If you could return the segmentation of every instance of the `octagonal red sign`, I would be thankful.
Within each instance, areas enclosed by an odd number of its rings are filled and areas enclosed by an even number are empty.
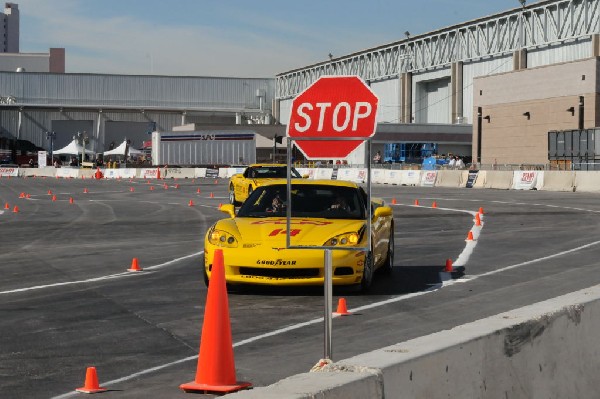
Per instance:
[[[376,128],[376,118],[378,103],[378,98],[359,76],[322,76],[293,100],[291,109],[290,118],[287,128],[287,136],[294,138],[325,138],[334,140],[299,140],[293,141],[308,159],[328,159],[345,158],[365,140],[343,140],[347,138],[362,138],[366,139],[374,135]]]

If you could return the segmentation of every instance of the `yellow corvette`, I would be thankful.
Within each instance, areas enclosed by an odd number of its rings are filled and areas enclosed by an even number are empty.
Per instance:
[[[375,270],[380,269],[391,273],[394,257],[394,225],[392,209],[379,199],[372,199],[371,250],[352,250],[353,247],[366,248],[368,243],[367,220],[367,194],[358,184],[344,181],[293,179],[291,189],[291,211],[290,246],[309,246],[332,247],[333,285],[355,285],[365,291],[370,287]],[[226,204],[220,208],[230,217],[218,221],[208,229],[205,238],[204,263],[204,279],[208,286],[215,249],[223,249],[226,282],[230,285],[252,284],[257,285],[294,286],[323,285],[324,279],[324,249],[286,248],[286,216],[287,184],[280,180],[256,188],[235,215],[234,205]]]
[[[260,186],[268,183],[275,179],[287,179],[287,165],[279,164],[254,164],[248,166],[243,173],[233,175],[229,181],[229,203],[236,205],[241,203],[246,200],[253,190]],[[291,168],[291,178],[302,178],[295,168]]]

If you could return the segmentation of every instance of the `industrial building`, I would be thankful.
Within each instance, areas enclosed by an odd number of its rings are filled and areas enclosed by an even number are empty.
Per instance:
[[[25,72],[0,72],[0,148],[3,138],[25,140],[46,149],[67,144],[75,135],[89,142],[88,147],[99,153],[128,137],[137,148],[147,137],[150,130],[171,131],[182,125],[191,125],[193,130],[220,131],[247,130],[249,126],[264,139],[256,145],[264,158],[272,156],[275,136],[284,136],[293,98],[322,75],[359,75],[379,97],[378,127],[372,142],[374,150],[382,150],[389,162],[405,162],[418,157],[417,151],[460,154],[469,157],[477,164],[548,164],[548,131],[596,127],[598,118],[596,109],[600,22],[600,0],[547,0],[529,4],[521,0],[521,6],[503,12],[417,35],[409,34],[397,41],[278,74],[275,78],[254,79],[236,78],[112,75],[36,72],[25,68]],[[362,164],[367,161],[363,147],[348,157],[349,163]],[[12,13],[19,10],[15,4],[7,3]]]

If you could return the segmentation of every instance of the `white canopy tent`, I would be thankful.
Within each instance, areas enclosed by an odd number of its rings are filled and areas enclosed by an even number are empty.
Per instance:
[[[82,153],[83,151],[83,146],[77,143],[77,140],[74,140],[66,146],[58,150],[53,150],[53,155],[78,155]],[[94,155],[94,151],[91,150],[86,148],[85,151],[86,154]]]
[[[107,151],[103,153],[103,156],[120,155],[124,156],[127,146],[127,142],[125,139],[120,145],[112,150]],[[138,155],[143,154],[143,152],[132,147],[129,148],[129,154],[127,155]]]

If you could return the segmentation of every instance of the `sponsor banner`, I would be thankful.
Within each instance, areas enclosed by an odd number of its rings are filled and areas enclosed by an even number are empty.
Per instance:
[[[77,178],[79,175],[79,169],[77,168],[70,168],[62,167],[56,169],[56,177],[65,178]]]
[[[404,185],[405,186],[416,186],[420,183],[421,171],[419,170],[401,170],[403,171],[399,171],[400,177],[400,184]]]
[[[421,177],[420,185],[424,187],[433,187],[435,184],[437,176],[437,171],[435,170],[424,170]]]
[[[520,190],[529,190],[538,189],[538,185],[542,186],[543,178],[543,172],[539,171],[513,171],[513,189]]]
[[[176,179],[181,178],[191,178],[195,177],[194,174],[195,173],[194,169],[190,168],[176,168],[168,167],[170,168],[163,169],[165,178],[172,178]]]
[[[360,183],[365,183],[367,179],[367,169],[356,169],[355,171],[356,175],[355,182]]]
[[[466,184],[466,188],[473,188],[473,187],[476,182],[479,172],[478,170],[469,170]]]
[[[333,173],[333,169],[327,168],[320,168],[316,169],[315,179],[331,179],[332,173]]]
[[[159,168],[145,168],[140,171],[140,177],[146,179],[155,179],[159,177]]]
[[[43,168],[47,166],[47,152],[45,151],[38,151],[38,158],[37,162],[38,164],[38,168]]]
[[[18,167],[0,167],[0,177],[17,177],[18,175]]]
[[[206,168],[205,177],[207,178],[211,178],[215,179],[219,177],[219,169],[217,168]]]
[[[104,174],[104,177],[108,179],[121,178],[135,178],[136,176],[136,169],[130,168],[125,168],[121,169],[105,169],[100,171]]]
[[[382,184],[384,183],[385,173],[384,175],[384,170],[380,169],[372,169],[371,172],[371,179],[372,183],[378,184]]]

